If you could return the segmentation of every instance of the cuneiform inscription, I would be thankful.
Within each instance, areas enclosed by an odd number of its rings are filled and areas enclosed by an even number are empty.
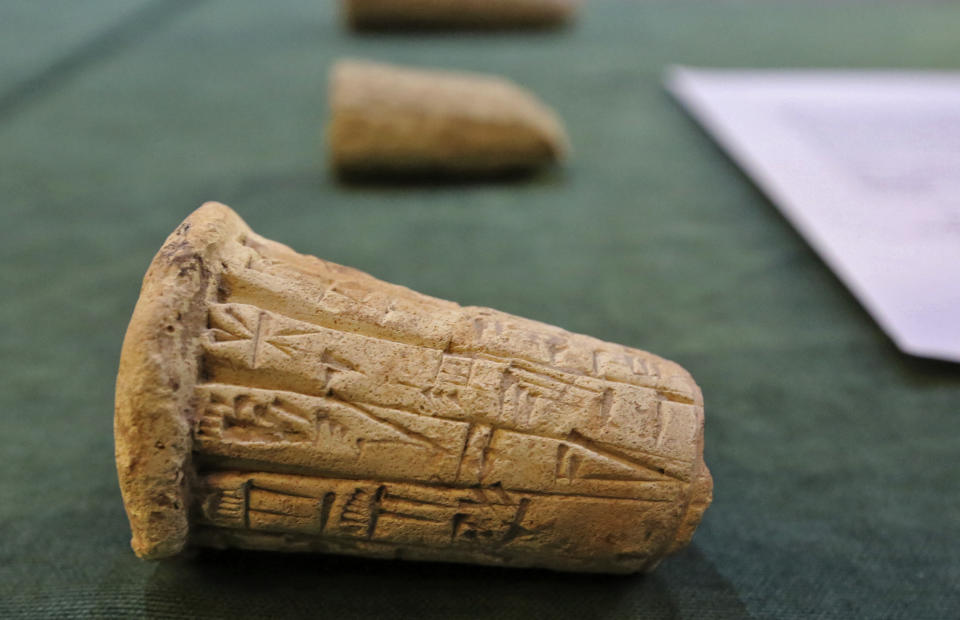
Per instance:
[[[678,464],[655,456],[627,451],[590,439],[573,430],[564,437],[547,437],[492,425],[461,422],[368,404],[347,402],[335,395],[321,398],[296,393],[220,384],[205,384],[197,387],[198,400],[204,405],[195,433],[195,448],[209,463],[221,458],[271,462],[273,469],[287,464],[295,471],[354,477],[378,477],[469,486],[500,485],[509,490],[562,492],[664,501],[677,496],[684,481],[672,473]]]
[[[557,369],[572,375],[579,375],[657,390],[665,399],[688,403],[694,403],[696,387],[688,375],[675,365],[648,354],[486,308],[465,308],[379,281],[362,272],[296,253],[248,235],[236,251],[247,255],[244,267],[223,273],[227,294],[223,300],[246,303],[310,323],[468,356],[483,353],[506,360],[520,360]],[[292,282],[306,294],[302,300],[286,293]],[[345,300],[346,304],[334,303],[332,299]]]
[[[409,416],[492,426],[508,431],[566,440],[574,432],[598,444],[616,446],[621,453],[638,455],[637,460],[678,479],[686,479],[697,447],[691,434],[699,427],[689,421],[699,414],[696,406],[667,398],[662,391],[573,374],[518,359],[509,360],[478,354],[452,354],[424,347],[314,325],[245,304],[227,303],[212,306],[210,338],[205,350],[204,367],[213,382],[266,388],[320,398],[333,398],[362,414],[396,422]],[[443,441],[425,441],[431,434],[417,430],[422,439],[411,443],[447,450]],[[368,437],[357,437],[360,449],[374,445]],[[459,454],[464,443],[458,442],[451,454]],[[250,344],[260,332],[259,345]],[[408,422],[401,425],[412,431]]]
[[[566,492],[664,501],[678,495],[682,481],[666,470],[671,462],[624,452],[573,432],[559,439],[487,425],[449,420],[371,405],[345,402],[336,397],[319,398],[300,394],[209,383],[197,388],[198,398],[207,405],[196,429],[196,449],[207,459],[218,456],[249,461],[270,461],[275,468],[286,463],[302,472],[305,464],[318,473],[355,477],[377,477],[468,486],[500,485],[511,490]],[[286,445],[281,452],[273,448],[279,443]]]
[[[313,334],[316,330],[309,328],[298,328],[274,319],[275,315],[255,306],[235,304],[231,305],[212,305],[209,312],[209,332],[214,343],[220,343],[224,348],[238,352],[249,360],[249,368],[256,369],[265,349],[269,349],[285,357],[292,357],[298,350],[298,337]]]
[[[362,315],[379,318],[366,327],[340,317],[354,311],[322,304],[315,308],[287,306],[266,281],[280,274],[249,270],[244,278],[232,273],[228,293],[211,305],[202,363],[208,383],[197,386],[201,401],[210,403],[198,427],[196,448],[213,467],[225,468],[236,462],[269,464],[271,470],[336,477],[502,489],[505,493],[536,492],[585,497],[672,501],[681,496],[689,480],[696,445],[686,436],[697,427],[684,422],[699,413],[695,406],[670,396],[659,377],[660,367],[597,341],[487,310],[468,323],[468,333],[439,338],[444,348],[385,330],[399,302],[378,300]],[[418,510],[388,509],[395,497],[389,489],[361,488],[325,492],[324,527],[343,527],[358,535],[365,531],[389,531],[397,522],[416,517],[425,524],[435,517]],[[487,502],[483,517],[466,508],[450,515],[448,537],[485,536],[484,518],[507,508]],[[330,300],[331,291],[342,291],[354,306],[374,303],[360,285],[330,280],[316,298]],[[251,512],[255,521],[280,517],[265,510]],[[276,412],[279,405],[302,422]],[[266,497],[262,489],[250,491],[254,498]],[[583,346],[588,341],[607,348],[602,350]],[[524,531],[519,523],[513,530],[519,539]],[[509,342],[521,347],[511,354]],[[271,271],[283,262],[272,261]]]
[[[480,544],[492,548],[531,543],[554,535],[555,519],[542,519],[542,514],[558,514],[575,522],[578,510],[596,508],[627,514],[642,512],[648,504],[641,501],[577,496],[509,492],[498,485],[467,488],[446,487],[397,482],[378,482],[264,473],[220,472],[207,475],[202,479],[197,501],[206,524],[218,527],[420,545],[449,546]]]
[[[288,400],[268,392],[256,392],[233,387],[200,389],[203,407],[196,433],[199,440],[217,439],[237,443],[270,441],[291,442],[311,442],[317,437],[316,413],[298,406]]]

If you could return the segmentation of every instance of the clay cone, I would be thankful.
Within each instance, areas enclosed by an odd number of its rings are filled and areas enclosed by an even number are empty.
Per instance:
[[[481,307],[464,307],[378,280],[362,272],[304,255],[257,235],[227,206],[209,202],[193,214],[168,238],[150,266],[124,342],[117,385],[115,427],[117,468],[137,554],[148,559],[175,555],[187,545],[341,553],[365,556],[618,573],[648,570],[689,541],[711,499],[711,479],[703,460],[703,413],[701,392],[686,370],[655,355]]]
[[[447,176],[483,176],[527,172],[562,159],[568,150],[566,134],[556,115],[526,90],[502,78],[475,74],[406,68],[362,61],[341,61],[332,68],[330,80],[330,100],[331,116],[328,134],[331,163],[336,171],[347,177],[406,176],[436,175]]]
[[[578,3],[573,0],[344,0],[343,5],[347,20],[352,27],[359,30],[371,29],[378,30],[405,29],[486,29],[547,28],[561,25],[571,20],[576,13]]]

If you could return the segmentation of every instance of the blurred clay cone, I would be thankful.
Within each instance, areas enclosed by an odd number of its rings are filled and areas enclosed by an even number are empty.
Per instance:
[[[440,175],[444,176],[491,176],[528,172],[562,159],[568,151],[568,142],[564,128],[556,115],[530,92],[505,79],[494,76],[437,70],[424,70],[363,61],[347,60],[336,63],[331,72],[329,90],[331,114],[328,137],[332,166],[343,177]]]
[[[424,29],[488,29],[543,28],[555,27],[566,23],[575,16],[579,3],[574,0],[343,0],[343,6],[346,18],[352,28],[359,30]]]

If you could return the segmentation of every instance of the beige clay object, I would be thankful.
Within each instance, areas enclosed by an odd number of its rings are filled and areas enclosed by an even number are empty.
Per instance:
[[[331,117],[327,134],[333,168],[344,176],[411,175],[495,175],[529,171],[563,158],[568,149],[566,134],[556,115],[526,90],[500,77],[446,71],[413,69],[363,61],[341,61],[332,68],[330,79],[330,99]]]
[[[578,2],[574,0],[342,0],[348,23],[357,30],[372,29],[376,30],[414,28],[495,29],[518,28],[545,28],[559,26],[570,20],[576,14]]]
[[[117,384],[115,429],[117,469],[137,555],[148,559],[173,556],[187,545],[343,553],[366,556],[619,573],[650,570],[666,555],[686,546],[711,499],[712,480],[702,458],[703,409],[700,390],[682,367],[651,354],[482,307],[464,307],[378,280],[365,273],[301,254],[255,234],[230,208],[207,202],[172,233],[151,264],[124,341]]]

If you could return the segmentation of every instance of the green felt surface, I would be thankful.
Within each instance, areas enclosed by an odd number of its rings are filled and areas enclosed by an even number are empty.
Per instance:
[[[592,1],[575,27],[555,33],[474,35],[353,36],[340,28],[332,2],[237,0],[126,3],[104,0],[74,3],[41,1],[0,5],[1,50],[17,50],[0,64],[0,292],[0,455],[0,617],[169,617],[670,618],[947,618],[960,616],[960,492],[959,487],[960,367],[902,356],[772,206],[661,90],[661,74],[668,63],[718,66],[925,67],[956,69],[960,59],[960,6],[945,4],[819,4]],[[706,457],[715,477],[715,500],[691,546],[648,576],[610,577],[262,553],[210,552],[176,562],[146,563],[134,558],[112,463],[112,399],[120,345],[147,264],[168,233],[194,208],[210,198],[232,205],[261,235],[445,299],[485,305],[659,353],[688,367],[703,388],[707,406]],[[526,182],[425,186],[340,187],[326,172],[322,140],[326,69],[342,55],[502,73],[532,88],[556,108],[568,125],[575,154],[569,165]],[[9,27],[11,14],[28,27]]]
[[[10,90],[36,79],[56,67],[75,62],[79,52],[89,51],[97,45],[103,45],[112,30],[104,26],[119,24],[129,27],[149,4],[149,0],[98,0],[94,2],[77,2],[73,0],[5,0],[0,8],[0,98]]]

